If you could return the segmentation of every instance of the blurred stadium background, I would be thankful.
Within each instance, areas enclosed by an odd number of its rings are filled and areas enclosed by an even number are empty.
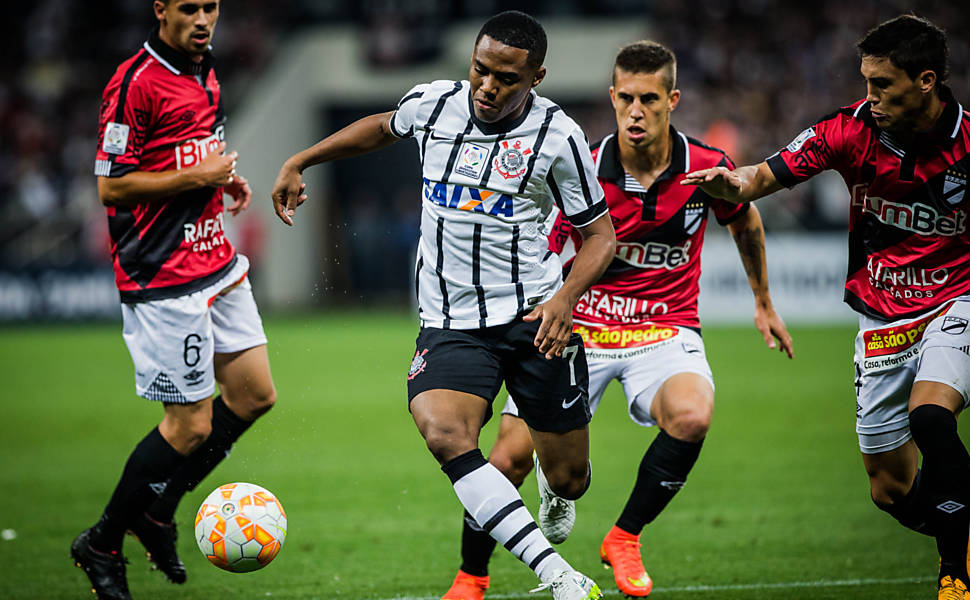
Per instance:
[[[254,207],[230,224],[230,238],[253,262],[252,278],[263,313],[341,306],[406,306],[420,206],[415,148],[409,142],[366,158],[308,171],[310,200],[292,231],[273,218],[267,193],[284,158],[361,115],[390,108],[415,82],[465,77],[472,42],[482,19],[500,10],[516,7],[538,15],[549,31],[548,76],[538,91],[560,103],[596,140],[614,127],[607,94],[612,56],[621,44],[648,36],[672,46],[679,58],[679,86],[685,95],[673,119],[682,131],[723,148],[739,163],[754,162],[774,152],[817,118],[864,95],[853,43],[873,24],[904,11],[914,11],[949,29],[952,55],[952,85],[958,98],[970,100],[970,13],[962,2],[890,0],[791,2],[764,0],[549,0],[527,1],[289,0],[285,2],[226,1],[213,43],[229,117],[227,137],[255,191]],[[0,322],[119,317],[107,252],[107,225],[92,175],[100,94],[114,68],[140,45],[154,23],[149,0],[41,0],[4,5],[0,108]],[[852,321],[840,302],[844,264],[847,191],[839,178],[831,175],[759,203],[767,225],[773,292],[786,319],[797,321]],[[706,322],[748,321],[751,303],[743,273],[723,229],[710,226],[701,310]]]

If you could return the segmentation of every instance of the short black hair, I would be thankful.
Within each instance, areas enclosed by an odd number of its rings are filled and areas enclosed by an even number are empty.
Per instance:
[[[497,14],[489,19],[482,27],[475,41],[476,46],[484,35],[505,45],[526,50],[528,54],[527,63],[534,68],[542,66],[547,48],[547,39],[545,31],[539,22],[531,16],[519,11],[512,10]]]
[[[615,85],[616,71],[620,70],[634,74],[641,73],[653,73],[663,69],[662,80],[668,92],[672,91],[676,85],[676,59],[674,53],[667,47],[657,42],[644,40],[631,43],[621,48],[615,58],[613,73],[613,81]]]
[[[926,19],[910,14],[896,17],[877,26],[868,32],[856,45],[861,57],[886,57],[896,66],[906,72],[909,77],[914,80],[925,70],[931,70],[936,73],[938,86],[946,81],[949,75],[949,50],[945,31]]]

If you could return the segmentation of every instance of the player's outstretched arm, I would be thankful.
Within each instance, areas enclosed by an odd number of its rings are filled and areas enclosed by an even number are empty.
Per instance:
[[[782,319],[775,311],[770,296],[767,272],[763,224],[759,211],[752,204],[745,213],[727,226],[735,242],[751,287],[755,300],[754,322],[769,348],[777,348],[793,359],[793,343]]]
[[[277,216],[286,224],[292,226],[296,208],[306,200],[305,187],[302,181],[302,173],[306,168],[324,162],[348,158],[364,154],[389,146],[400,139],[391,131],[390,119],[394,111],[364,117],[322,140],[313,146],[293,155],[284,162],[273,186],[271,196]]]
[[[542,320],[535,339],[535,344],[548,360],[560,355],[568,343],[572,330],[572,310],[580,297],[591,285],[597,281],[610,263],[615,254],[616,238],[610,217],[608,213],[601,216],[587,226],[577,228],[583,239],[563,286],[546,302],[538,306],[523,319],[527,321]]]
[[[226,142],[221,142],[215,151],[209,153],[199,164],[186,169],[155,172],[145,171],[132,171],[120,177],[98,176],[98,191],[101,202],[106,206],[120,206],[129,207],[149,202],[199,188],[227,186],[233,183],[238,155],[235,151],[225,154]]]
[[[695,171],[687,174],[680,185],[695,185],[700,187],[710,196],[737,203],[750,202],[784,188],[777,180],[766,162],[755,165],[744,166],[731,170],[724,167],[717,167]]]

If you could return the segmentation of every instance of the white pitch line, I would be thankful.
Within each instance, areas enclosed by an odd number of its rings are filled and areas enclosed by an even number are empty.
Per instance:
[[[788,582],[714,585],[697,585],[677,587],[659,587],[654,589],[654,593],[664,594],[670,592],[709,592],[743,590],[815,588],[846,587],[876,585],[893,585],[927,583],[935,581],[935,577],[910,577],[889,579],[873,578],[838,580],[825,580]],[[487,594],[487,600],[516,600],[538,598],[532,595],[517,593],[519,594]],[[441,596],[426,596],[422,597],[402,596],[385,600],[439,600]],[[620,596],[621,592],[610,589],[603,592],[605,596]]]

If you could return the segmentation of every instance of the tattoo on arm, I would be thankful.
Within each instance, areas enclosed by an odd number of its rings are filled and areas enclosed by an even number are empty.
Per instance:
[[[759,227],[753,227],[749,226],[732,232],[746,274],[752,289],[756,296],[760,298],[761,294],[766,293],[768,288],[768,283],[765,256],[765,250],[763,230]]]

